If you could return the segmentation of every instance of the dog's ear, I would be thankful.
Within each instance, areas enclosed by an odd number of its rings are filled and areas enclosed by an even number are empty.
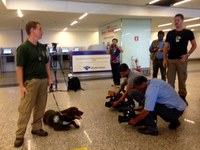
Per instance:
[[[73,107],[70,112],[71,112],[72,115],[76,115],[76,114],[78,110],[76,107]]]

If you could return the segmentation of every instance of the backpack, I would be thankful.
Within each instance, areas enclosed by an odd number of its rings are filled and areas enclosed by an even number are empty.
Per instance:
[[[68,77],[68,92],[70,90],[74,90],[76,92],[78,90],[83,89],[81,88],[80,79],[79,81],[78,77]]]

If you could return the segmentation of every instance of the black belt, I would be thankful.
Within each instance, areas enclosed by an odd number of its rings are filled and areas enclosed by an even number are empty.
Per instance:
[[[163,60],[163,58],[159,59],[160,58],[156,58],[156,60]]]

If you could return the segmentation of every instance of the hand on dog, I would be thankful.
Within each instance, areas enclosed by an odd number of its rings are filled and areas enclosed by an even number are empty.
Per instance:
[[[129,120],[131,121],[128,122],[129,125],[134,126],[136,123],[135,119],[133,118]]]
[[[120,102],[116,101],[112,103],[112,107],[116,107],[119,103]]]

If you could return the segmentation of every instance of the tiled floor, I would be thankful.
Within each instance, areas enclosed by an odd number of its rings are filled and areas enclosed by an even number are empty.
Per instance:
[[[199,70],[200,61],[193,62],[190,62],[188,67],[189,73],[187,82],[188,94],[187,98],[189,102],[189,106],[181,118],[181,126],[176,131],[167,129],[168,124],[159,118],[158,121],[158,126],[160,134],[156,137],[145,135],[138,133],[137,129],[130,126],[126,123],[119,124],[117,120],[119,113],[115,110],[104,107],[105,99],[108,90],[114,90],[111,86],[113,80],[109,79],[99,80],[81,81],[82,86],[86,91],[71,92],[56,92],[55,94],[61,110],[71,106],[75,106],[85,112],[81,120],[77,122],[80,124],[80,129],[76,129],[72,127],[69,131],[61,132],[57,132],[44,125],[44,129],[49,132],[49,136],[44,138],[34,136],[30,133],[31,129],[31,123],[32,119],[30,120],[25,137],[24,145],[17,149],[26,150],[72,150],[78,148],[82,148],[82,150],[162,150],[200,150],[200,114],[199,116],[200,97],[198,92],[200,92],[200,68]],[[0,74],[0,116],[1,120],[0,127],[1,130],[0,135],[0,150],[10,150],[14,149],[13,144],[15,137],[15,133],[18,116],[17,110],[19,102],[19,90],[16,84],[16,79],[15,74],[12,73]],[[49,94],[48,99],[47,109],[53,109],[57,110],[54,100],[51,94]],[[59,88],[64,90],[67,88],[63,82],[59,84]],[[9,88],[5,86],[9,84]]]

